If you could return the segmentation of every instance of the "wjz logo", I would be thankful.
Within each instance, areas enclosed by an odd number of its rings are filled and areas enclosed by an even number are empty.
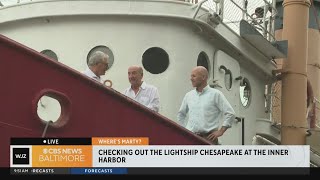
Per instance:
[[[12,152],[13,158],[12,156],[13,160],[13,164],[16,165],[29,165],[29,148],[13,148],[13,154]]]

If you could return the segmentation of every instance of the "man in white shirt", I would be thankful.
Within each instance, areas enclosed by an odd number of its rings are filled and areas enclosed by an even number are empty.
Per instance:
[[[105,75],[105,73],[108,68],[108,62],[109,56],[106,54],[100,51],[95,51],[90,57],[88,61],[88,66],[86,70],[82,73],[89,77],[101,83],[102,83],[100,76],[103,75]]]
[[[195,89],[187,93],[184,98],[178,113],[177,117],[179,124],[183,125],[189,130],[202,137],[206,138],[214,144],[218,144],[218,137],[222,136],[227,129],[231,127],[233,122],[235,118],[235,113],[232,107],[227,100],[223,94],[219,90],[211,88],[207,83],[208,75],[207,69],[201,66],[196,66],[192,71],[191,76],[191,80],[192,84]],[[224,120],[221,128],[219,130],[219,120],[221,117]],[[188,122],[186,122],[186,115],[189,114]]]
[[[143,71],[142,67],[138,66],[130,66],[128,69],[128,78],[131,85],[131,86],[127,88],[124,92],[125,95],[133,99],[143,105],[157,112],[159,111],[159,107],[160,101],[158,90],[155,86],[149,85],[142,81],[143,75]]]

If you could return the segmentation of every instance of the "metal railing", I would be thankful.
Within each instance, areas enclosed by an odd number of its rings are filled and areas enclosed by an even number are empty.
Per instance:
[[[195,18],[200,8],[206,8],[210,13],[219,15],[220,19],[235,32],[239,34],[240,24],[240,20],[246,20],[258,30],[267,40],[271,41],[275,41],[274,34],[274,22],[277,11],[275,7],[275,0],[174,0],[177,1],[183,1],[189,3],[195,4],[196,9],[193,18]],[[38,0],[0,0],[0,7],[3,6],[29,2]]]
[[[260,32],[263,37],[270,41],[275,41],[274,32],[274,22],[277,11],[275,7],[275,1],[269,0],[257,0],[253,1],[245,0],[211,0],[195,1],[191,1],[185,0],[188,2],[196,4],[202,5],[202,7],[207,9],[211,12],[214,12],[219,15],[223,22],[230,27],[234,31],[239,34],[240,25],[240,21],[245,20],[247,21],[256,28],[258,32]]]

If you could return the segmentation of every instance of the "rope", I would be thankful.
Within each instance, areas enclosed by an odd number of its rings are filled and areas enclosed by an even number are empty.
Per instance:
[[[312,66],[313,66],[319,69],[320,69],[320,64],[318,63],[315,63],[311,64],[306,64]]]
[[[53,123],[53,121],[47,121],[46,125],[42,134],[42,138],[45,137],[47,129],[48,129],[49,124]]]
[[[10,126],[15,128],[24,129],[22,130],[32,131],[32,129],[29,129],[24,127],[11,124],[1,121],[0,122],[0,123],[4,124],[8,126]]]
[[[300,127],[292,125],[285,126],[280,124],[279,126],[282,127],[288,128],[292,128],[299,129],[297,128],[301,129],[305,129],[310,131],[319,132],[320,132],[320,130],[312,128],[304,127]]]

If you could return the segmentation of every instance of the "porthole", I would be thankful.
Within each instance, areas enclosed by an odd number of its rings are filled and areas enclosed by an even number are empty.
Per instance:
[[[202,52],[199,53],[197,61],[197,66],[202,66],[206,68],[209,74],[210,74],[209,71],[209,59],[206,53],[202,51]]]
[[[47,49],[40,52],[41,53],[45,55],[50,58],[55,60],[58,61],[58,57],[54,51]]]
[[[169,57],[165,50],[161,49],[163,48],[156,47],[152,47],[145,51],[142,57],[142,62],[144,69],[153,74],[158,74],[162,73],[168,68],[169,64]]]
[[[62,127],[67,124],[70,119],[71,111],[71,103],[68,97],[64,94],[60,92],[53,90],[49,89],[45,89],[43,90],[37,94],[32,102],[32,111],[35,119],[36,119],[43,123],[52,127],[58,128]]]

